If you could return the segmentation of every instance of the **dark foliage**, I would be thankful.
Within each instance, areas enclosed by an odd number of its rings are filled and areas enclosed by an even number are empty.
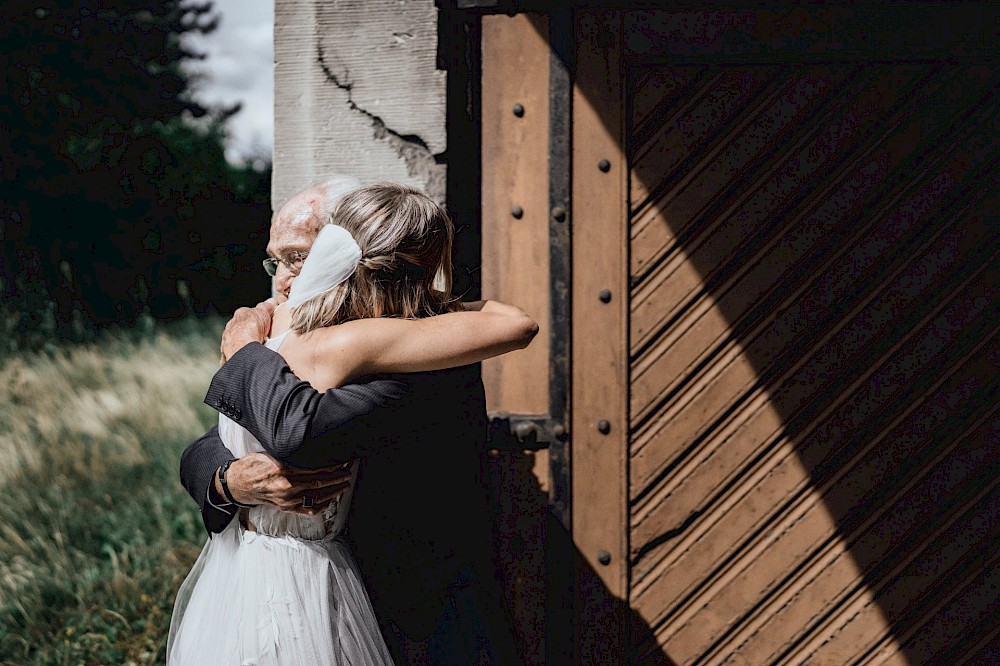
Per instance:
[[[224,121],[239,108],[207,109],[192,101],[183,62],[201,57],[186,48],[181,35],[214,29],[211,3],[123,0],[7,0],[0,5],[0,62],[4,75],[0,90],[0,286],[7,331],[26,346],[51,337],[80,338],[107,324],[131,324],[143,316],[167,320],[189,314],[227,312],[267,291],[267,282],[258,264],[266,243],[270,170],[230,166],[223,155]]]

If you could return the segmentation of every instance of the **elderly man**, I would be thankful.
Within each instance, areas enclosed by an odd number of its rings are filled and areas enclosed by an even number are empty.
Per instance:
[[[488,515],[481,475],[482,442],[485,432],[485,403],[482,382],[473,366],[428,375],[394,375],[319,393],[293,375],[280,356],[259,344],[268,333],[274,304],[287,298],[293,280],[338,197],[356,185],[353,181],[330,178],[295,195],[277,211],[272,221],[266,266],[275,278],[276,299],[238,311],[223,332],[222,357],[228,360],[214,378],[206,401],[262,438],[272,437],[291,453],[284,462],[258,452],[233,461],[214,428],[187,448],[181,459],[181,481],[200,506],[208,532],[221,532],[235,516],[238,504],[271,504],[285,510],[315,513],[343,492],[349,480],[340,466],[331,466],[326,451],[334,441],[339,451],[362,450],[374,440],[392,443],[382,454],[365,457],[357,479],[346,537],[360,566],[384,636],[397,664],[407,664],[407,653],[423,654],[430,664],[520,663],[510,630],[497,599],[501,598],[490,556]]]

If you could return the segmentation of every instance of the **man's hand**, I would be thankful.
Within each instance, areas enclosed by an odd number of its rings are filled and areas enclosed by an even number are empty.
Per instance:
[[[223,364],[242,347],[252,342],[264,342],[271,328],[272,315],[277,304],[273,297],[250,308],[238,308],[227,325],[222,335],[221,346],[221,364]]]
[[[290,511],[306,515],[315,515],[346,491],[350,484],[351,477],[348,463],[322,469],[308,470],[293,468],[278,461],[264,453],[252,453],[233,462],[228,469],[226,475],[227,484],[234,499],[243,504],[270,504],[284,511]],[[217,476],[214,481],[216,493],[221,497],[225,497]],[[303,497],[311,498],[311,507],[304,507]]]

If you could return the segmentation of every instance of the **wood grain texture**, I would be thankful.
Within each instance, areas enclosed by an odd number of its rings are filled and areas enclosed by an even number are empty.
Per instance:
[[[539,323],[540,329],[533,343],[525,350],[485,362],[482,366],[489,410],[521,414],[547,414],[549,407],[548,367],[550,329],[548,159],[549,127],[549,50],[545,16],[521,14],[484,16],[482,22],[482,49],[483,59],[482,98],[482,289],[483,297],[520,306]],[[513,111],[514,104],[520,104],[525,112],[519,117]],[[511,212],[515,206],[523,212],[519,220]]]
[[[997,602],[994,544],[1000,533],[1000,410],[993,395],[1000,389],[998,203],[997,75],[986,63],[949,61],[940,42],[925,59],[869,60],[871,45],[850,27],[800,60],[767,55],[763,42],[780,50],[812,33],[809,25],[782,36],[769,9],[736,15],[706,11],[627,13],[629,60],[630,272],[629,603],[651,632],[635,638],[636,663],[755,664],[981,663],[998,633],[988,619]],[[733,20],[753,20],[762,44],[713,41],[738,29]],[[856,14],[839,9],[803,10],[818,25],[835,15],[858,27]],[[906,42],[921,43],[913,14],[899,8]],[[961,31],[977,34],[963,18]]]
[[[573,95],[572,261],[573,265],[572,295],[573,311],[572,342],[572,438],[571,442],[573,538],[583,563],[577,585],[578,647],[577,664],[624,663],[626,620],[623,603],[628,593],[627,508],[627,337],[628,313],[627,169],[623,148],[624,111],[620,49],[620,13],[586,12],[577,17],[578,70]],[[610,598],[598,608],[590,591],[599,584]],[[606,288],[612,294],[609,303],[602,302],[598,294]],[[610,554],[610,563],[602,564],[598,558],[602,550]],[[597,427],[601,420],[609,422],[606,435]],[[602,159],[610,163],[606,172],[598,167]]]
[[[494,15],[482,17],[482,106],[481,110],[482,168],[481,284],[483,297],[516,305],[531,315],[539,324],[539,333],[527,349],[483,362],[483,375],[489,413],[546,414],[549,410],[550,308],[549,265],[549,51],[546,16],[521,14],[516,16]],[[545,652],[547,492],[550,484],[548,451],[498,452],[490,454],[497,512],[495,530],[512,618],[528,664],[542,664]],[[516,206],[522,210],[520,219],[511,214]],[[519,117],[513,110],[517,103],[524,111]]]

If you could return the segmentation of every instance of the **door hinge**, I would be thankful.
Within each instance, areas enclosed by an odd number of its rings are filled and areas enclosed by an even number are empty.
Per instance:
[[[555,442],[564,442],[568,437],[568,432],[564,424],[547,416],[529,415],[514,415],[503,413],[494,413],[490,418],[487,440],[489,448],[504,450],[536,450],[547,449]]]

